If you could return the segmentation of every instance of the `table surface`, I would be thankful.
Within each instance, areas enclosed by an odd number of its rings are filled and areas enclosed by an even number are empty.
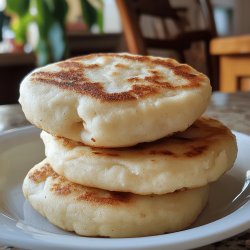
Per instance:
[[[212,97],[211,102],[205,114],[205,115],[216,118],[221,121],[230,128],[237,131],[250,135],[250,92],[242,92],[231,94],[216,92],[214,92]],[[30,124],[26,120],[19,105],[2,105],[0,108],[0,131],[2,131]],[[250,228],[249,230],[241,234],[217,243],[216,243],[196,249],[203,250],[243,250],[250,249]],[[7,249],[12,249],[14,248],[2,247],[0,245],[0,250]]]

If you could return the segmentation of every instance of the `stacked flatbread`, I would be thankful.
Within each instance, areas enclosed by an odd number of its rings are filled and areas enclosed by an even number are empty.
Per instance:
[[[182,230],[194,222],[208,201],[209,183],[213,182],[233,166],[237,152],[236,140],[231,131],[218,121],[201,117],[207,106],[211,95],[211,88],[208,78],[187,65],[181,64],[172,59],[124,54],[92,54],[49,65],[34,71],[23,80],[20,89],[20,102],[27,119],[42,130],[41,137],[45,145],[46,159],[30,170],[23,183],[23,193],[34,208],[52,223],[68,231],[74,231],[78,234],[87,236],[130,237],[153,235]]]

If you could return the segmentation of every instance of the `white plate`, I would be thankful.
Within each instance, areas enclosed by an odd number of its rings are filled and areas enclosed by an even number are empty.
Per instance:
[[[242,190],[247,174],[250,175],[250,137],[246,135],[235,132],[237,138],[239,150],[237,161],[233,169],[225,175],[217,182],[212,185],[211,196],[208,206],[195,224],[189,229],[174,233],[156,236],[137,238],[118,239],[82,237],[69,233],[63,231],[53,226],[31,208],[24,198],[21,189],[22,181],[28,170],[35,164],[44,158],[44,148],[39,136],[39,130],[32,127],[27,127],[0,134],[0,141],[0,244],[30,249],[90,249],[94,250],[99,249],[169,249],[173,250],[182,249],[189,249],[201,246],[227,238],[250,228],[250,191],[248,187],[243,193]]]

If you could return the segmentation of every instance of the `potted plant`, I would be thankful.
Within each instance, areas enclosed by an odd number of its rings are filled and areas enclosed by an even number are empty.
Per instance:
[[[17,46],[22,46],[27,43],[27,34],[30,24],[36,24],[38,32],[38,39],[35,50],[38,65],[40,66],[51,62],[58,61],[68,56],[67,55],[68,44],[66,34],[66,18],[69,7],[66,0],[6,0],[6,12],[11,15],[11,27],[15,34],[15,42]],[[98,25],[100,33],[103,31],[102,4],[102,0],[80,0],[84,21],[90,29],[96,22]]]

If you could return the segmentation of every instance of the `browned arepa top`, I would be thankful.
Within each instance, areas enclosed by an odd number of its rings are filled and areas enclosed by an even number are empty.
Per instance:
[[[111,53],[107,54],[103,54],[99,53],[86,56],[82,56],[74,58],[58,63],[59,70],[55,72],[45,71],[34,72],[31,76],[34,83],[41,82],[57,86],[61,88],[76,92],[83,95],[87,95],[105,102],[115,102],[119,101],[134,100],[161,93],[161,89],[167,90],[168,89],[172,90],[197,88],[206,77],[202,74],[194,71],[191,67],[185,64],[178,64],[174,59],[164,59],[145,56],[134,56],[126,54],[115,54]],[[105,64],[109,64],[109,61],[115,58],[123,60],[120,62],[115,63],[111,73],[113,78],[122,78],[118,80],[131,84],[131,89],[126,91],[110,93],[104,90],[103,81],[94,81],[87,75],[99,71],[103,66],[102,64],[96,62],[92,63],[90,61],[103,56]],[[147,74],[143,76],[129,76],[123,77],[121,72],[128,70],[132,67],[133,63],[138,63],[138,62],[142,63],[147,69]],[[163,69],[172,71],[176,76],[181,78],[186,81],[185,84],[175,85],[168,81],[162,71],[154,67],[160,65]],[[87,60],[87,63],[82,63],[82,60]]]
[[[50,189],[50,191],[56,195],[60,196],[75,195],[76,197],[76,201],[84,200],[90,202],[95,205],[99,203],[103,205],[112,205],[112,206],[121,204],[129,202],[133,195],[131,193],[123,192],[111,192],[97,189],[93,188],[89,188],[69,181],[64,177],[57,174],[51,167],[49,163],[45,163],[40,169],[37,169],[30,173],[29,174],[28,178],[32,181],[38,184],[42,182],[45,182],[48,177],[52,178],[54,183]]]

